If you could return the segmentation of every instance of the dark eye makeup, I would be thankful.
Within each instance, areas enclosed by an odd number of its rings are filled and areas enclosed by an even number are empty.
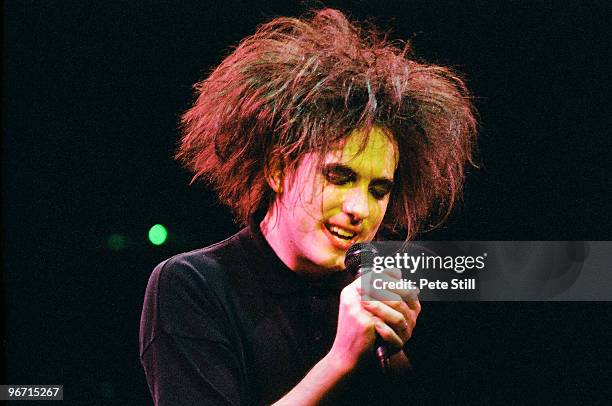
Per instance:
[[[373,181],[369,188],[370,192],[375,198],[379,200],[390,194],[393,186],[392,182],[388,180],[381,180],[377,181]]]
[[[342,185],[356,181],[357,175],[350,167],[340,164],[329,164],[324,167],[322,172],[326,180],[330,183],[336,185]],[[390,194],[394,183],[388,179],[375,179],[371,181],[369,188],[370,193],[378,200],[383,199],[386,195]]]
[[[331,164],[324,167],[323,174],[327,181],[333,184],[338,185],[342,185],[356,180],[356,174],[353,170],[348,167],[344,165],[336,164]]]

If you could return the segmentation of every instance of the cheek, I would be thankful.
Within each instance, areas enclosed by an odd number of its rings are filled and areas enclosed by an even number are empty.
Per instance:
[[[388,206],[389,200],[388,198],[381,200],[375,200],[371,205],[370,214],[371,226],[374,230],[373,231],[377,230],[380,225],[381,224],[385,214]]]
[[[338,188],[337,188],[332,185],[327,185],[322,188],[322,192],[319,194],[320,202],[318,207],[325,213],[329,211],[333,211],[336,209],[341,208],[344,200],[344,192]]]
[[[290,187],[290,192],[283,195],[283,198],[281,204],[289,214],[290,218],[295,222],[300,223],[309,222],[306,220],[318,217],[316,213],[320,213],[322,205],[322,196],[321,191],[316,189],[318,187],[311,184],[299,185],[295,187]]]

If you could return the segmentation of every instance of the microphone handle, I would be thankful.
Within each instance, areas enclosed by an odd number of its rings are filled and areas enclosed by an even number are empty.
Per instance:
[[[376,353],[377,360],[378,358],[380,368],[382,372],[386,374],[390,369],[390,357],[389,357],[386,344],[385,343],[377,344]],[[382,340],[377,333],[377,342]]]

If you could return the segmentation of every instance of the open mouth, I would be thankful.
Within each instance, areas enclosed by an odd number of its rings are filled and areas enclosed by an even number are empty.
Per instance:
[[[358,240],[359,233],[354,231],[348,230],[344,228],[334,225],[325,222],[323,229],[328,238],[333,246],[338,250],[345,251]]]
[[[352,240],[356,235],[356,233],[343,229],[337,226],[328,224],[326,222],[325,226],[328,231],[335,237],[348,241]]]

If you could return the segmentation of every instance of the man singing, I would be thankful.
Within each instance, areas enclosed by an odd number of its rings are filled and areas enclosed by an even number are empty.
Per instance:
[[[156,267],[147,287],[140,329],[140,356],[155,405],[240,405],[263,404],[310,405],[322,403],[409,403],[410,382],[403,371],[410,366],[404,352],[421,308],[417,299],[402,291],[386,291],[379,297],[367,297],[343,266],[346,252],[351,245],[380,238],[383,233],[409,238],[447,216],[461,190],[465,166],[470,160],[477,127],[469,94],[463,82],[451,69],[415,61],[406,45],[386,40],[376,29],[351,23],[340,11],[324,9],[304,18],[275,18],[245,40],[206,78],[196,85],[197,99],[182,119],[183,135],[177,156],[194,174],[194,180],[206,181],[246,227],[234,236],[209,247],[174,256]],[[392,374],[381,374],[372,349],[378,335],[391,351]],[[391,384],[403,385],[401,391],[386,391]],[[391,272],[386,278],[401,277]]]

